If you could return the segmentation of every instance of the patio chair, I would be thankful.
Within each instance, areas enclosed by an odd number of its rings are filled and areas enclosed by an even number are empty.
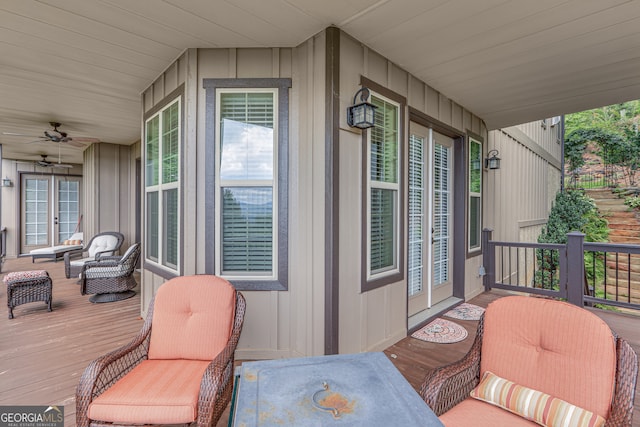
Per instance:
[[[478,427],[502,425],[516,426],[535,425],[563,425],[567,417],[583,416],[582,420],[593,420],[594,424],[589,425],[630,426],[633,414],[634,393],[638,370],[637,355],[626,341],[616,336],[602,319],[586,309],[560,301],[535,297],[509,296],[492,302],[479,323],[475,341],[466,356],[458,362],[436,369],[426,376],[420,393],[425,401],[448,427],[472,425]]]
[[[82,255],[86,254],[86,256],[80,259],[76,259],[72,260],[72,257],[78,255],[79,251],[64,253],[65,271],[66,278],[77,277],[82,270],[84,264],[89,261],[93,261],[103,256],[108,256],[115,255],[122,245],[124,240],[123,233],[111,232],[103,232],[96,234],[82,250]]]
[[[77,232],[69,236],[71,237],[58,245],[50,246],[31,250],[29,254],[32,258],[32,263],[34,263],[36,259],[43,258],[48,259],[52,259],[56,262],[67,254],[70,256],[74,256],[82,252],[83,248],[82,242],[83,240],[83,232]]]
[[[133,275],[141,251],[139,243],[135,243],[129,247],[125,253],[121,256],[101,256],[98,260],[85,262],[80,273],[81,295],[92,294],[89,300],[94,303],[113,302],[133,297],[136,292],[132,290],[138,285]]]
[[[162,284],[150,304],[146,319],[141,331],[130,343],[93,361],[85,370],[76,391],[76,421],[78,427],[116,424],[120,425],[161,424],[188,424],[196,422],[198,426],[215,426],[231,398],[234,355],[242,327],[245,310],[245,299],[227,280],[211,275],[195,275],[174,278]]]

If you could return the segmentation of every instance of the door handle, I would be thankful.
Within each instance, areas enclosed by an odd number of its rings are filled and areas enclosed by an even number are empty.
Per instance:
[[[433,227],[431,230],[432,237],[431,238],[431,243],[434,244],[435,242],[434,233],[435,235],[435,230]]]

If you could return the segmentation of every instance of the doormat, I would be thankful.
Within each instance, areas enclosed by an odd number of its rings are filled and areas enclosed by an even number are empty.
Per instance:
[[[471,304],[467,303],[463,303],[458,306],[448,311],[444,315],[451,318],[462,320],[480,320],[481,317],[485,310],[484,308]]]
[[[464,340],[468,334],[467,330],[463,327],[451,321],[445,319],[437,318],[419,330],[413,333],[411,336],[418,339],[429,342],[442,343],[454,343]]]

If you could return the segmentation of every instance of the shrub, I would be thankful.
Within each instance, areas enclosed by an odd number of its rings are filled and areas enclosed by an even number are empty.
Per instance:
[[[640,209],[640,196],[628,196],[630,197],[626,197],[624,203],[628,206],[634,209]]]
[[[579,231],[585,233],[585,241],[596,242],[608,241],[608,221],[600,214],[593,200],[580,191],[576,190],[568,190],[557,194],[546,225],[538,238],[538,243],[550,243],[567,244],[567,234],[572,231]],[[558,252],[554,250],[536,250],[537,266],[534,281],[534,286],[549,289],[558,289],[558,269],[559,265]],[[585,260],[585,266],[593,266],[593,256],[587,256]],[[593,274],[593,268],[586,268],[588,276]],[[596,277],[599,272],[596,268]]]

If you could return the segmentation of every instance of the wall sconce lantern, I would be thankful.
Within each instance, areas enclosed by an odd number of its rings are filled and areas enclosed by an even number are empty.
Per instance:
[[[8,177],[4,177],[6,178],[2,179],[2,186],[5,187],[12,187],[13,185],[12,181]]]
[[[487,154],[488,158],[485,158],[485,168],[492,170],[500,169],[500,163],[501,159],[496,156],[499,154],[498,150],[492,149],[494,150],[490,150]]]
[[[354,96],[353,105],[347,109],[347,122],[349,126],[362,129],[366,129],[374,126],[375,122],[374,114],[377,107],[366,101],[369,97],[370,93],[368,88],[364,87],[358,90]],[[360,95],[360,103],[356,104],[358,95]]]

